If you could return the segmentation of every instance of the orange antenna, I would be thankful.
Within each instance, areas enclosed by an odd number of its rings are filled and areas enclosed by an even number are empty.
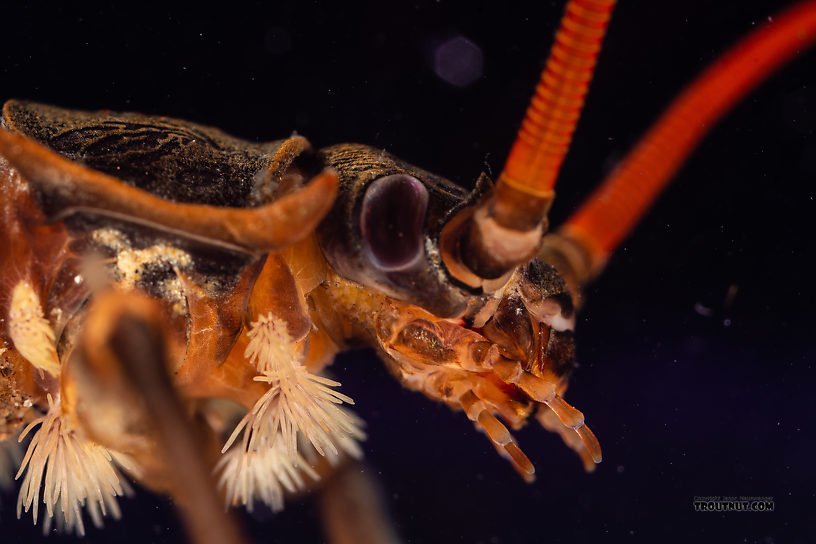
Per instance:
[[[567,152],[586,97],[605,33],[616,0],[573,0],[568,3],[547,62],[498,183],[504,183],[522,192],[537,196],[551,196],[560,167]]]
[[[472,286],[484,285],[484,281],[500,278],[515,267],[534,256],[547,229],[546,215],[554,197],[553,187],[562,162],[568,150],[589,86],[605,32],[616,0],[569,0],[545,68],[508,159],[493,191],[482,198],[474,208],[464,210],[442,231],[440,244],[445,262],[450,272],[460,280]]]
[[[773,71],[801,50],[816,42],[816,1],[808,0],[788,9],[746,37],[706,70],[680,94],[629,154],[561,228],[559,234],[546,242],[549,246],[560,245],[562,241],[572,242],[572,257],[581,254],[579,258],[569,258],[578,281],[583,282],[600,272],[609,256],[629,234],[680,166],[714,124],[736,103]]]

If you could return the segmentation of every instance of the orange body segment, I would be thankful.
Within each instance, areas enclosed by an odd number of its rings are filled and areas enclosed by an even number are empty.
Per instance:
[[[741,41],[703,73],[681,93],[618,167],[585,202],[561,229],[563,235],[577,241],[589,254],[591,270],[597,273],[610,255],[628,235],[694,148],[711,128],[730,108],[774,70],[802,49],[816,41],[816,0],[807,0],[785,11]]]

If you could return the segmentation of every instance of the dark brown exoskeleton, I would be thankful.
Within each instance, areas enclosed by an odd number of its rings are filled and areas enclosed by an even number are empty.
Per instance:
[[[340,145],[321,150],[317,155],[340,174],[340,191],[334,207],[317,231],[321,249],[336,278],[323,286],[312,296],[322,320],[333,339],[358,339],[376,347],[392,372],[407,386],[464,411],[486,431],[502,454],[508,456],[527,479],[533,475],[532,467],[494,413],[518,429],[540,404],[543,419],[554,411],[568,427],[584,437],[590,450],[571,441],[590,463],[600,461],[600,451],[592,434],[583,425],[582,416],[558,397],[574,364],[572,329],[574,318],[571,296],[555,268],[536,258],[520,266],[507,266],[498,277],[481,278],[472,286],[452,274],[451,263],[456,263],[460,233],[450,236],[450,225],[493,192],[490,180],[484,175],[471,195],[447,180],[421,170],[376,149],[358,145]]]
[[[598,446],[579,413],[559,398],[573,365],[573,306],[565,284],[553,267],[535,259],[473,287],[451,275],[445,262],[455,250],[444,248],[443,228],[493,190],[485,176],[471,196],[450,182],[367,146],[339,145],[313,153],[302,137],[256,146],[188,122],[130,114],[86,113],[12,100],[5,105],[0,151],[6,159],[4,215],[9,219],[3,261],[20,263],[4,284],[6,358],[14,363],[16,389],[5,405],[41,404],[50,395],[48,413],[78,445],[99,444],[146,484],[162,489],[169,487],[174,430],[162,431],[160,424],[173,409],[155,412],[157,384],[137,385],[144,359],[162,358],[173,380],[166,397],[181,399],[187,409],[213,420],[212,399],[228,399],[252,413],[262,407],[271,415],[269,392],[285,385],[257,378],[271,368],[251,363],[251,337],[264,319],[284,330],[268,329],[268,349],[292,352],[293,361],[302,361],[307,373],[317,374],[340,348],[363,342],[376,347],[392,371],[406,386],[466,411],[526,479],[534,470],[498,417],[519,428],[534,411],[591,462],[601,458]],[[333,448],[355,455],[361,433],[353,419],[340,412],[338,427],[314,439],[308,422],[293,426],[322,454]],[[38,500],[37,455],[48,451],[33,449],[21,502],[27,508]],[[286,442],[284,427],[264,430],[259,418],[239,454],[271,445],[250,443],[268,432]],[[293,411],[321,400],[316,394],[290,398]],[[305,445],[285,456],[299,472]],[[232,492],[231,500],[251,504],[255,491]],[[8,433],[14,420],[30,418],[20,410],[6,414]],[[141,333],[147,338],[130,348],[121,348]],[[161,456],[154,445],[166,442],[168,450]],[[65,519],[81,528],[81,515]],[[225,467],[225,478],[241,478]],[[126,361],[144,348],[131,366]]]
[[[99,443],[143,482],[160,489],[172,488],[173,431],[160,428],[172,408],[153,413],[166,400],[154,399],[161,386],[138,383],[144,359],[161,358],[173,381],[166,394],[206,420],[218,419],[211,401],[226,398],[250,412],[244,423],[252,433],[237,450],[240,454],[288,441],[286,427],[250,417],[260,409],[292,424],[320,452],[358,453],[359,426],[350,414],[326,412],[331,420],[304,421],[276,412],[287,380],[303,385],[275,366],[288,350],[294,364],[314,378],[339,349],[362,342],[374,346],[395,375],[408,387],[466,411],[525,478],[531,479],[534,469],[496,415],[517,429],[536,411],[591,463],[601,459],[598,446],[579,413],[559,398],[573,365],[573,305],[565,284],[553,267],[539,260],[508,266],[502,275],[471,286],[451,274],[448,263],[455,258],[457,239],[444,239],[445,227],[493,193],[490,181],[484,176],[471,196],[447,180],[418,169],[379,150],[359,145],[340,145],[313,152],[302,137],[257,146],[185,121],[132,114],[86,113],[13,100],[5,105],[0,150],[5,160],[5,262],[20,263],[4,284],[6,358],[14,362],[16,389],[5,405],[42,404],[50,394],[48,414],[80,446]],[[20,504],[28,508],[38,501],[37,455],[49,452],[33,448]],[[311,472],[301,457],[313,450],[302,444],[280,454],[297,471]],[[253,489],[236,492],[225,480],[230,500],[251,504],[255,495],[275,506],[280,503]],[[320,391],[288,398],[289,410],[307,409],[322,400]],[[268,357],[251,346],[254,331],[276,353]],[[31,418],[19,410],[6,416],[8,434],[14,420]],[[243,478],[225,462],[224,479]],[[123,346],[140,334],[147,338],[128,349]],[[82,528],[79,514],[65,520]],[[323,425],[328,432],[314,431],[309,424]],[[159,455],[157,442],[169,450]]]
[[[338,351],[361,343],[374,347],[393,374],[406,386],[465,413],[524,478],[531,481],[535,470],[506,427],[519,428],[532,416],[564,439],[590,469],[601,460],[600,446],[579,412],[561,398],[575,364],[573,331],[580,289],[602,265],[713,121],[758,79],[814,36],[816,2],[807,2],[751,37],[691,87],[593,197],[557,233],[546,234],[555,177],[569,145],[614,0],[570,1],[548,64],[510,156],[495,184],[483,174],[472,193],[377,149],[348,143],[314,151],[302,136],[258,145],[186,121],[127,113],[81,112],[19,101],[5,103],[0,134],[0,259],[4,270],[0,292],[0,440],[33,435],[16,477],[23,478],[17,511],[45,508],[46,527],[52,518],[82,534],[84,508],[97,526],[105,513],[118,514],[116,498],[127,489],[119,471],[178,499],[193,537],[199,542],[240,542],[240,532],[221,511],[210,475],[214,464],[229,503],[251,506],[257,500],[281,509],[284,494],[303,491],[345,457],[359,457],[362,422],[341,404],[353,402],[336,389],[340,384],[320,375]]]

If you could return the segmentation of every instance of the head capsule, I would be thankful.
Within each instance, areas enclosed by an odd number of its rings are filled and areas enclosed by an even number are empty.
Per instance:
[[[448,268],[449,261],[443,258],[446,247],[440,247],[440,234],[451,222],[467,215],[467,209],[479,201],[493,186],[484,174],[471,195],[448,180],[415,167],[380,150],[357,144],[343,144],[323,149],[318,154],[323,163],[339,172],[340,189],[333,208],[318,229],[318,240],[328,262],[339,276],[431,314],[420,319],[394,317],[388,333],[378,332],[381,345],[400,345],[402,356],[432,364],[451,363],[453,355],[437,349],[441,344],[452,344],[450,325],[483,337],[493,348],[492,355],[521,363],[524,371],[558,382],[574,367],[573,308],[571,296],[555,268],[536,258],[519,266],[494,281],[486,280],[477,288],[461,282]],[[484,356],[471,350],[453,357],[473,359],[458,362],[470,367],[483,363],[474,360]]]
[[[466,256],[467,244],[450,245],[451,240],[467,241],[473,211],[492,199],[492,186],[484,175],[471,195],[447,180],[414,167],[382,151],[359,145],[343,144],[319,151],[319,159],[338,173],[341,187],[332,209],[316,231],[325,258],[336,274],[310,295],[316,318],[336,341],[361,340],[375,347],[391,371],[406,386],[463,411],[489,436],[499,451],[525,479],[532,479],[533,467],[497,416],[514,429],[521,427],[534,412],[544,426],[561,434],[563,439],[581,455],[588,470],[600,459],[600,449],[594,435],[584,426],[583,415],[560,398],[574,365],[574,308],[571,294],[555,267],[535,257],[513,266],[493,279],[470,272],[478,281],[463,281],[462,271],[449,269],[451,263],[467,266],[467,259],[447,259]]]

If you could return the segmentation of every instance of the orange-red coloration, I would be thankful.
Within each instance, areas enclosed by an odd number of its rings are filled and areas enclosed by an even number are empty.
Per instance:
[[[1,204],[0,263],[16,263],[0,283],[0,308],[20,282],[33,291],[48,324],[60,362],[58,377],[39,374],[24,359],[23,341],[12,335],[6,358],[19,367],[21,387],[35,403],[54,394],[53,417],[82,447],[102,447],[134,456],[146,484],[185,500],[178,488],[192,480],[207,488],[208,454],[215,458],[227,425],[212,423],[248,412],[222,450],[230,456],[222,465],[230,501],[251,505],[255,497],[279,508],[284,492],[308,487],[296,470],[311,476],[321,471],[309,454],[359,453],[356,441],[364,436],[356,417],[335,405],[352,400],[332,388],[341,384],[317,375],[340,349],[362,343],[373,346],[403,385],[464,413],[528,482],[535,469],[508,430],[522,427],[532,415],[577,452],[589,471],[601,460],[601,447],[579,411],[563,399],[569,372],[551,346],[560,340],[572,346],[573,306],[560,275],[544,276],[545,262],[529,258],[539,246],[554,183],[578,120],[614,0],[574,0],[569,3],[540,84],[495,191],[459,203],[481,231],[460,228],[450,253],[476,276],[466,310],[443,318],[374,286],[343,277],[323,254],[315,229],[338,197],[338,177],[332,168],[320,168],[308,182],[307,170],[289,171],[293,155],[279,173],[282,190],[265,192],[260,206],[233,207],[178,203],[67,159],[23,134],[0,131],[0,186],[6,195]],[[816,0],[794,8],[752,36],[707,71],[676,102],[618,170],[562,230],[590,257],[591,268],[599,269],[711,124],[765,75],[816,36]],[[202,261],[218,254],[222,267],[201,268],[159,260],[163,279],[127,283],[108,265],[95,283],[85,260],[107,247],[91,245],[100,224],[68,221],[88,212],[148,238],[148,249],[170,244],[177,252],[198,250]],[[461,254],[479,248],[516,245],[517,254],[471,267],[471,262],[492,257],[489,252]],[[150,359],[166,384],[166,394],[137,380]],[[368,172],[368,156],[345,157],[340,174]],[[148,410],[159,405],[154,399],[175,403],[175,424]],[[199,468],[175,482],[169,475],[189,457],[197,459]],[[139,360],[137,347],[121,339],[142,328],[146,356]],[[428,265],[443,260],[429,232]],[[535,221],[506,222],[507,218],[532,210]],[[191,432],[174,440],[177,428],[201,428],[202,441]],[[304,152],[308,144],[299,136],[283,143]],[[212,406],[223,399],[236,403],[222,415]],[[27,466],[37,491],[44,471]],[[455,288],[450,267],[440,275]],[[81,499],[74,498],[71,510],[78,516]],[[167,294],[171,283],[183,304]],[[535,294],[524,290],[535,277]],[[207,538],[205,522],[196,531]],[[378,161],[391,167],[383,152]],[[466,234],[473,245],[459,244]],[[106,266],[119,257],[107,255]],[[6,343],[8,325],[0,330]],[[231,443],[243,431],[243,441]]]
[[[442,254],[448,267],[457,279],[473,287],[481,286],[481,279],[493,280],[506,275],[510,270],[534,257],[548,225],[546,215],[554,197],[553,187],[568,149],[586,97],[615,0],[571,0],[567,6],[544,70],[503,170],[499,176],[494,190],[483,196],[473,211],[466,209],[459,213],[461,226],[447,228],[442,234],[442,246],[455,249]]]
[[[296,194],[285,195],[272,203],[249,210],[173,202],[123,184],[116,179],[63,158],[37,143],[13,133],[0,130],[0,153],[15,165],[29,182],[58,199],[70,194],[70,202],[62,203],[59,218],[83,210],[92,210],[97,213],[114,217],[131,216],[141,217],[141,222],[174,232],[184,232],[210,242],[219,241],[225,246],[253,251],[274,251],[287,246],[303,237],[315,227],[331,206],[337,189],[337,175],[329,170],[314,177],[310,184]],[[296,223],[307,228],[303,231],[290,227]]]
[[[807,1],[788,9],[745,38],[704,72],[680,94],[619,166],[585,202],[560,230],[562,234],[577,241],[587,252],[591,262],[590,269],[597,273],[610,255],[626,237],[698,143],[726,112],[770,73],[816,40],[816,1]]]
[[[500,177],[499,183],[506,183],[520,191],[540,197],[551,195],[563,160],[567,152],[587,94],[606,29],[616,0],[571,0],[567,6],[544,70],[523,122]]]

